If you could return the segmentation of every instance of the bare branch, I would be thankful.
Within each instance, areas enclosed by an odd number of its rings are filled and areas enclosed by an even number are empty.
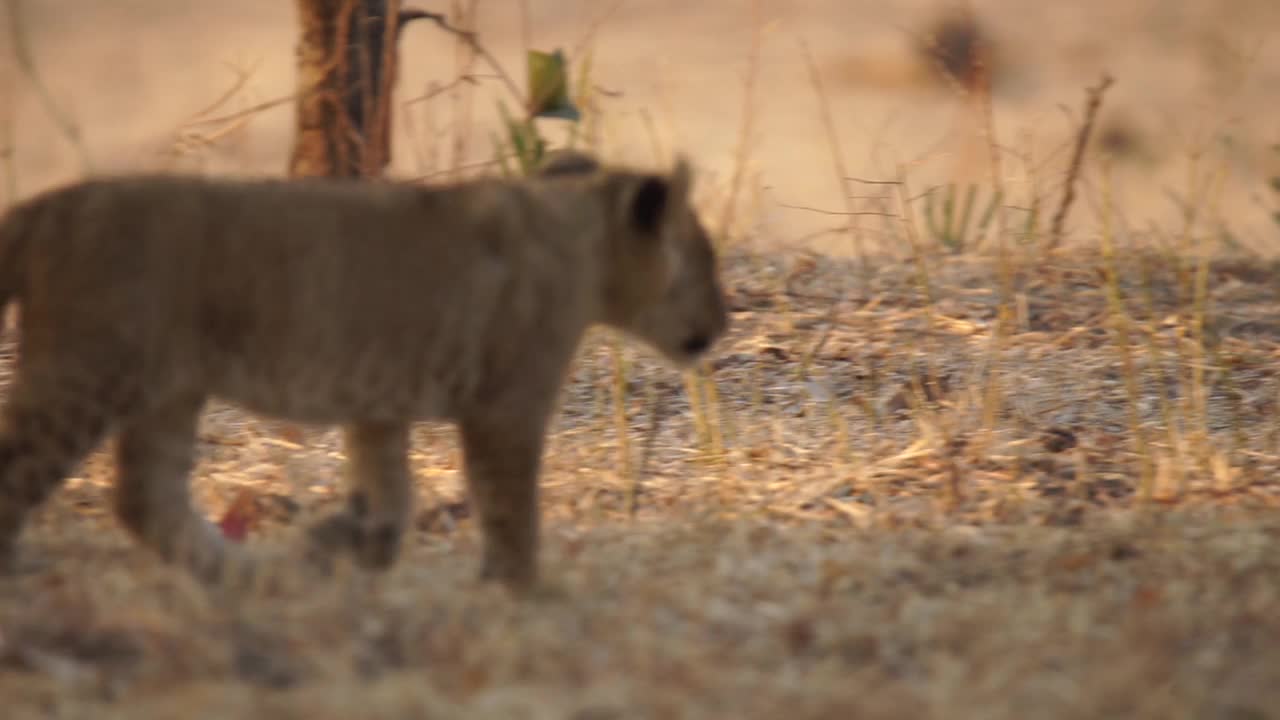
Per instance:
[[[477,33],[456,27],[449,23],[445,15],[418,9],[404,9],[399,12],[398,16],[401,27],[414,20],[422,19],[429,20],[445,31],[461,39],[479,56],[490,66],[514,96],[519,99],[522,107],[526,105],[524,96],[519,87],[499,62],[479,41]]]
[[[893,215],[888,213],[875,211],[839,211],[829,210],[807,206],[789,204],[782,202],[776,203],[781,207],[806,211],[824,215],[841,216],[872,216],[893,217]]]
[[[294,93],[261,102],[249,107],[223,115],[207,118],[195,118],[184,123],[180,127],[190,127],[202,125],[219,125],[237,121],[244,117],[254,115],[294,101],[306,93]],[[315,88],[310,92],[316,92]]]
[[[1081,126],[1076,137],[1075,147],[1059,207],[1052,221],[1050,238],[1048,245],[1049,250],[1056,247],[1061,241],[1065,219],[1074,199],[1075,191],[1075,181],[1080,172],[1084,152],[1091,134],[1104,93],[1114,82],[1113,76],[1105,73],[1098,85],[1087,90],[1085,111]]]
[[[257,68],[244,69],[231,65],[231,69],[237,76],[235,82],[215,100],[200,110],[192,114],[189,120],[182,125],[189,125],[200,121],[200,119],[212,113],[220,108],[245,87]]]
[[[464,83],[468,83],[473,85],[478,84],[478,79],[480,76],[473,74],[465,74],[457,77],[453,80],[438,86],[434,87],[420,95],[403,101],[401,105],[412,105],[428,101],[437,96],[445,93]]]
[[[57,103],[39,75],[28,44],[24,26],[21,20],[20,0],[7,0],[6,5],[9,17],[9,23],[14,52],[17,63],[35,89],[47,114],[78,154],[84,171],[91,171],[92,165],[89,154],[83,142],[79,127]]]
[[[847,176],[843,179],[850,181],[864,184],[875,185],[897,185],[901,182],[897,180],[887,180],[869,179]]]

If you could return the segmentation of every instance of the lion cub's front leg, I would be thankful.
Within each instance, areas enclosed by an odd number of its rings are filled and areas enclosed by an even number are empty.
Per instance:
[[[470,496],[478,514],[483,536],[482,580],[495,580],[517,590],[531,590],[538,580],[537,564],[539,532],[538,479],[545,434],[545,418],[540,414],[501,413],[498,417],[467,418],[459,423]]]
[[[412,497],[408,461],[409,427],[407,423],[357,423],[344,428],[344,439],[348,458],[347,473],[350,492],[347,507],[320,521],[309,530],[315,560],[322,563],[335,552],[351,550],[357,564],[372,571],[391,567],[398,555],[411,507]]]
[[[171,399],[135,416],[124,424],[117,439],[116,456],[118,467],[115,507],[118,517],[132,534],[166,561],[185,567],[204,583],[215,583],[225,578],[227,570],[252,570],[252,559],[226,543],[220,533],[192,504],[188,482],[195,460],[196,432],[198,417],[204,401],[201,396]]]

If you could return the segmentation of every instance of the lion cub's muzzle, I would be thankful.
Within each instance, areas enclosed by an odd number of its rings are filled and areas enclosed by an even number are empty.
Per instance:
[[[680,350],[688,362],[692,362],[707,355],[715,343],[727,333],[728,327],[728,314],[723,312],[717,314],[714,320],[706,327],[694,329],[686,335],[680,346]]]
[[[710,347],[713,341],[710,334],[702,333],[689,336],[682,345],[682,350],[688,357],[698,357],[704,354]]]

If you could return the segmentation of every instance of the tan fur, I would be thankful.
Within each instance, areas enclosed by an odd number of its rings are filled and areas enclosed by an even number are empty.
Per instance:
[[[484,537],[482,576],[523,587],[537,579],[537,479],[546,428],[568,365],[587,327],[602,323],[639,338],[680,366],[700,356],[726,330],[727,316],[713,247],[689,203],[690,170],[682,159],[669,175],[603,167],[587,155],[547,164],[545,177],[516,181],[485,179],[443,188],[335,180],[221,180],[164,176],[95,179],[44,194],[13,209],[0,222],[0,301],[20,304],[20,365],[0,417],[0,554],[11,554],[24,520],[107,433],[117,432],[117,514],[134,535],[164,558],[206,579],[218,578],[230,551],[212,525],[194,511],[188,491],[197,417],[206,400],[215,396],[268,416],[344,427],[351,492],[349,508],[318,523],[309,534],[320,555],[348,547],[363,566],[384,569],[396,558],[411,503],[407,429],[413,420],[452,420],[460,430],[468,481]]]

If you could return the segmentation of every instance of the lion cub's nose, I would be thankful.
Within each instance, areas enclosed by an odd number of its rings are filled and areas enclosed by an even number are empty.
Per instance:
[[[699,355],[705,352],[711,346],[711,339],[709,335],[705,334],[696,334],[686,339],[681,349],[689,356]]]

